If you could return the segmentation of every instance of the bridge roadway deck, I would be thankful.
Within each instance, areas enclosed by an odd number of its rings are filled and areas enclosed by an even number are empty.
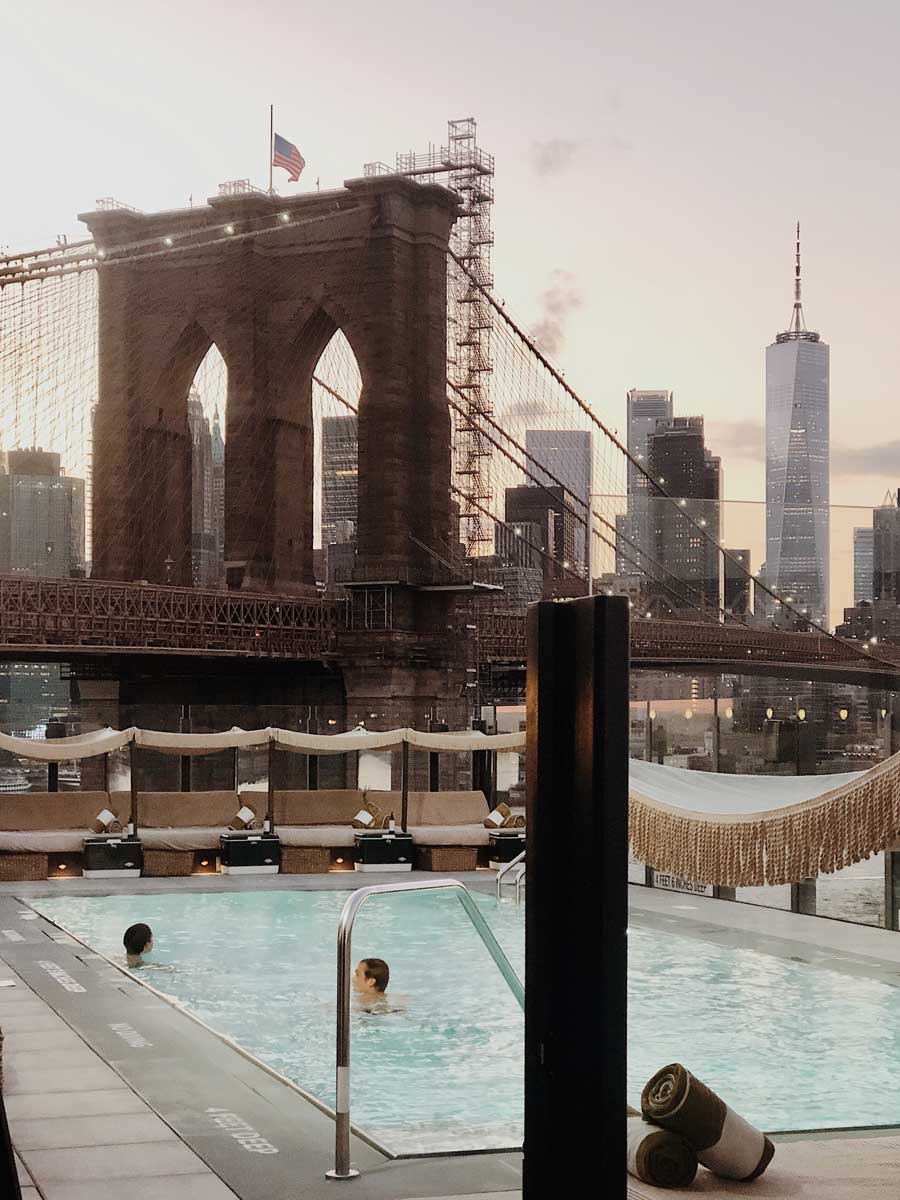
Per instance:
[[[342,634],[349,632],[347,602],[316,596],[282,596],[115,582],[0,577],[0,657],[82,658],[109,655],[160,654],[202,658],[237,657],[287,661],[320,661],[340,657]],[[636,668],[702,671],[714,667],[730,673],[773,674],[900,688],[900,648],[877,645],[867,653],[859,646],[817,633],[800,633],[730,624],[652,620],[632,623],[631,658]],[[522,670],[525,659],[525,618],[517,613],[482,612],[477,620],[477,657],[480,664]]]

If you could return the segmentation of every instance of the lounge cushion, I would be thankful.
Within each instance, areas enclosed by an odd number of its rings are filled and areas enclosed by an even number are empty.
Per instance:
[[[275,831],[284,846],[293,847],[350,847],[354,845],[354,829],[348,825],[284,826],[276,825]]]
[[[316,790],[276,790],[274,796],[274,819],[276,827],[324,826],[345,825],[349,827],[355,815],[362,807],[365,800],[365,792],[355,789],[320,789]],[[381,803],[378,793],[372,793],[377,803]]]
[[[411,791],[408,796],[407,826],[443,826],[481,824],[489,814],[489,808],[484,793],[480,791],[455,791],[415,792]],[[402,796],[400,792],[371,792],[367,794],[385,811],[393,810],[398,824],[401,816]]]
[[[234,791],[209,791],[205,792],[140,792],[138,798],[138,827],[140,831],[151,829],[195,829],[200,827],[214,829],[228,826],[241,806],[245,804],[259,815],[264,815],[266,800],[265,793],[245,793],[240,796]],[[113,793],[113,799],[128,793]]]
[[[0,831],[0,852],[11,853],[78,853],[82,851],[85,837],[93,834],[87,829],[74,830],[70,829],[57,830],[21,831]]]
[[[489,831],[481,825],[415,825],[409,824],[408,830],[412,835],[415,844],[423,846],[489,846]]]
[[[145,849],[164,850],[207,850],[211,852],[218,852],[221,835],[230,832],[226,826],[216,827],[201,827],[157,828],[138,827],[138,835]]]
[[[130,797],[127,792],[110,795],[103,791],[81,792],[33,792],[0,794],[0,830],[37,831],[80,830],[87,834],[99,812],[108,807],[123,824],[129,819]]]

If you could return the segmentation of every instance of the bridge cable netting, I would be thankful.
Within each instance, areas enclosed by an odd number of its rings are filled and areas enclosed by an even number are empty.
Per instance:
[[[709,501],[675,496],[637,460],[576,391],[497,295],[451,252],[448,273],[448,408],[454,432],[452,490],[460,521],[441,544],[424,547],[437,566],[498,581],[518,569],[539,591],[548,576],[556,581],[558,595],[584,594],[589,573],[605,590],[617,590],[623,576],[638,582],[635,617],[677,617],[746,624],[751,615],[725,608],[720,585],[695,572],[679,575],[636,532],[626,513],[628,470],[640,476],[653,513],[666,513],[667,529],[715,567],[710,576],[744,575],[753,594],[789,616],[795,627],[829,634],[758,579],[709,532]],[[152,257],[176,269],[189,269],[197,244],[161,246],[158,240],[132,243],[104,259],[89,240],[0,258],[0,450],[40,449],[58,454],[63,477],[84,480],[85,542],[70,555],[74,568],[88,569],[94,555],[91,496],[92,460],[96,452],[116,453],[115,444],[101,445],[94,432],[98,385],[98,272],[122,272]],[[311,422],[314,435],[313,481],[296,481],[314,491],[314,543],[325,552],[332,540],[351,543],[357,514],[347,508],[344,527],[323,529],[324,452],[352,478],[358,434],[356,416],[365,399],[365,380],[339,314],[329,313],[326,295],[303,344],[319,346],[317,361],[306,363],[300,340],[280,382],[285,421]],[[187,320],[174,344],[167,383],[151,437],[164,444],[189,437],[193,454],[206,454],[217,425],[221,433],[222,478],[228,480],[229,437],[252,409],[252,382],[238,375],[218,331]],[[215,542],[225,500],[192,490],[191,506],[208,505],[212,527],[198,547],[194,536],[189,565],[173,562],[173,578],[213,587],[225,587],[224,571],[206,560],[228,558],[228,547]],[[263,525],[259,514],[276,503],[261,465],[273,442],[261,438],[245,470],[240,513],[232,506],[232,525],[251,546]],[[147,497],[141,536],[157,543],[162,536],[151,510],[159,498],[154,456],[143,456],[136,484]],[[371,231],[359,231],[353,257],[346,258],[340,288],[363,290]],[[125,427],[106,431],[112,442],[147,439],[151,398],[128,410]],[[526,488],[555,513],[560,537],[550,545],[535,520],[518,518],[535,497],[516,493]],[[209,237],[200,250],[265,236],[270,247],[275,234],[250,222],[238,234]],[[587,487],[579,491],[564,484],[583,473],[588,444]],[[484,609],[504,605],[501,592],[477,602]],[[104,354],[125,354],[125,347],[106,347]],[[52,574],[47,562],[35,573]]]

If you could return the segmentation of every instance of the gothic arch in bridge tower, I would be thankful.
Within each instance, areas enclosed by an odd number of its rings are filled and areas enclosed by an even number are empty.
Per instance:
[[[446,261],[456,202],[450,191],[394,177],[350,181],[341,191],[282,198],[253,194],[213,198],[207,207],[147,215],[117,209],[84,215],[101,253],[99,272],[99,381],[93,476],[95,578],[166,581],[166,557],[176,560],[171,581],[189,583],[187,422],[179,413],[194,370],[214,340],[228,367],[225,547],[229,587],[299,593],[314,585],[312,550],[313,437],[310,396],[312,371],[337,327],[351,343],[365,383],[359,411],[358,569],[362,578],[414,581],[432,571],[432,551],[446,545],[450,527],[450,425],[446,394]]]

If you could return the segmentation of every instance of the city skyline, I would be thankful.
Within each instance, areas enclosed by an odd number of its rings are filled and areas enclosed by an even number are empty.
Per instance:
[[[484,143],[498,149],[494,268],[503,300],[541,336],[544,348],[612,429],[625,430],[621,395],[630,385],[665,381],[705,415],[710,443],[728,464],[728,499],[763,499],[763,381],[756,349],[774,334],[793,222],[801,216],[810,253],[809,290],[821,326],[841,349],[833,361],[833,500],[871,505],[896,481],[894,440],[874,445],[866,433],[891,402],[898,357],[889,320],[898,290],[889,251],[896,238],[890,199],[895,167],[878,149],[892,139],[888,91],[900,12],[879,2],[857,15],[834,3],[785,9],[770,2],[727,17],[719,4],[694,2],[692,22],[658,2],[588,10],[564,1],[545,36],[522,38],[516,74],[566,63],[554,106],[525,95],[510,110],[506,22],[501,13],[478,13],[483,35],[471,50],[467,83],[441,85],[413,52],[420,35],[400,21],[390,34],[363,5],[317,16],[317,36],[341,42],[354,82],[353,95],[336,98],[327,123],[310,118],[310,100],[331,78],[326,63],[307,63],[302,88],[273,81],[263,28],[275,24],[302,39],[307,32],[304,15],[273,0],[262,0],[259,32],[230,30],[202,0],[186,12],[163,2],[159,24],[146,30],[140,63],[117,63],[108,50],[125,31],[98,0],[89,0],[77,10],[43,0],[44,22],[11,15],[8,48],[11,87],[27,87],[34,68],[48,81],[28,124],[10,123],[9,159],[29,163],[36,143],[53,139],[62,157],[51,189],[12,187],[0,203],[0,238],[14,247],[52,244],[57,233],[84,236],[75,216],[106,194],[148,210],[204,202],[222,180],[247,177],[265,184],[267,105],[274,100],[279,126],[300,145],[309,166],[292,192],[337,185],[375,157],[391,162],[395,150],[441,138],[448,114],[477,116]],[[869,33],[871,68],[858,77],[841,70],[841,54]],[[199,64],[186,50],[213,22],[217,28],[217,55]],[[799,158],[782,122],[786,110],[812,132]],[[158,79],[182,60],[191,66],[160,94]],[[857,189],[849,181],[864,170],[871,187]],[[798,59],[790,49],[800,37],[810,53]],[[756,85],[762,68],[771,82],[762,96]],[[182,36],[172,40],[168,17],[176,18]],[[759,189],[762,178],[778,178],[779,188]],[[817,85],[824,71],[831,83],[825,97]],[[426,34],[437,18],[418,14]],[[382,64],[404,62],[396,78]],[[377,86],[378,104],[360,104]],[[410,112],[410,88],[422,101]],[[644,63],[638,80],[629,63]]]

